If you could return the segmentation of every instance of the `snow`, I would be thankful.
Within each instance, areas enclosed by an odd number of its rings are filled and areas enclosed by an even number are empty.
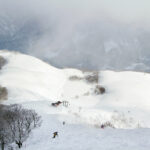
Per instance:
[[[0,71],[0,85],[7,87],[9,93],[8,100],[2,102],[5,104],[10,104],[17,103],[21,104],[26,108],[33,109],[42,116],[42,126],[34,130],[23,146],[21,150],[46,150],[50,149],[57,150],[61,149],[64,150],[97,150],[101,149],[106,150],[149,150],[150,144],[149,140],[150,136],[150,122],[149,118],[150,114],[150,95],[149,91],[150,87],[150,74],[146,73],[132,72],[99,71],[99,83],[88,83],[84,78],[86,73],[76,69],[57,69],[42,61],[34,57],[14,52],[4,51],[0,51],[0,56],[2,56],[9,62]],[[98,95],[94,94],[94,90],[97,84],[101,85],[106,88],[106,93],[102,95]],[[51,106],[51,103],[59,100],[62,101],[68,101],[70,106],[66,107],[62,105],[56,108]],[[101,129],[100,125],[109,122],[116,128],[110,128]],[[53,132],[58,131],[59,135],[56,139],[52,139]],[[73,76],[78,76],[79,80],[69,80]],[[64,121],[66,125],[62,125]]]
[[[62,71],[51,66],[31,56],[23,55],[24,54],[5,52],[6,53],[1,52],[0,55],[8,59],[8,64],[3,68],[3,72],[1,74],[0,82],[2,85],[7,87],[9,91],[9,95],[10,99],[14,99],[23,100],[28,101],[26,100],[49,99],[58,99],[61,93],[61,90],[63,85],[65,81],[65,79],[64,75]]]

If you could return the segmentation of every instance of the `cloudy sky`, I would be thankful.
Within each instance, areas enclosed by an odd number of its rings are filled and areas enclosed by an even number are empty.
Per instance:
[[[103,68],[121,68],[123,69],[139,61],[146,60],[146,55],[150,56],[149,52],[150,48],[149,42],[150,32],[150,0],[12,0],[14,1],[6,0],[0,0],[0,49],[4,49],[17,50],[38,57],[51,63],[59,67],[72,67],[100,69]],[[117,64],[122,60],[121,66]]]

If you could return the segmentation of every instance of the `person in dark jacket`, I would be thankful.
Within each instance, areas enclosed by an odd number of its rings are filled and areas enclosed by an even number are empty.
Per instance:
[[[58,136],[58,132],[54,132],[53,134],[53,138],[57,138],[55,137]]]

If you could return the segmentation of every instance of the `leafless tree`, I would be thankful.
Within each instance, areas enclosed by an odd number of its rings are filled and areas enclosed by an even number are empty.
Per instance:
[[[5,145],[12,142],[11,136],[11,132],[10,131],[7,123],[4,119],[3,116],[5,112],[5,106],[4,105],[0,105],[0,140],[1,150],[4,150]]]
[[[22,106],[20,105],[14,104],[16,105],[10,105],[8,108],[10,109],[6,109],[4,113],[2,118],[3,122],[5,122],[8,126],[8,130],[10,131],[11,135],[8,135],[11,137],[11,141],[15,142],[18,146],[18,148],[21,148],[23,143],[28,137],[32,129],[36,127],[41,125],[41,119],[35,111],[22,108]]]

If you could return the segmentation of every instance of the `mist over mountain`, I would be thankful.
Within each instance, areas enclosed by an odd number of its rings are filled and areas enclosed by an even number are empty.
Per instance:
[[[140,2],[139,0],[135,1],[135,0],[123,2],[116,0],[112,1],[96,0],[91,1],[89,0],[73,1],[65,0],[61,1],[47,0],[43,1],[37,0],[23,1],[15,0],[12,2],[8,0],[0,0],[0,49],[17,50],[40,58],[60,68],[67,67],[74,67],[76,68],[93,70],[100,69],[125,70],[150,71],[150,29],[150,12],[148,7],[150,3],[146,0]]]

